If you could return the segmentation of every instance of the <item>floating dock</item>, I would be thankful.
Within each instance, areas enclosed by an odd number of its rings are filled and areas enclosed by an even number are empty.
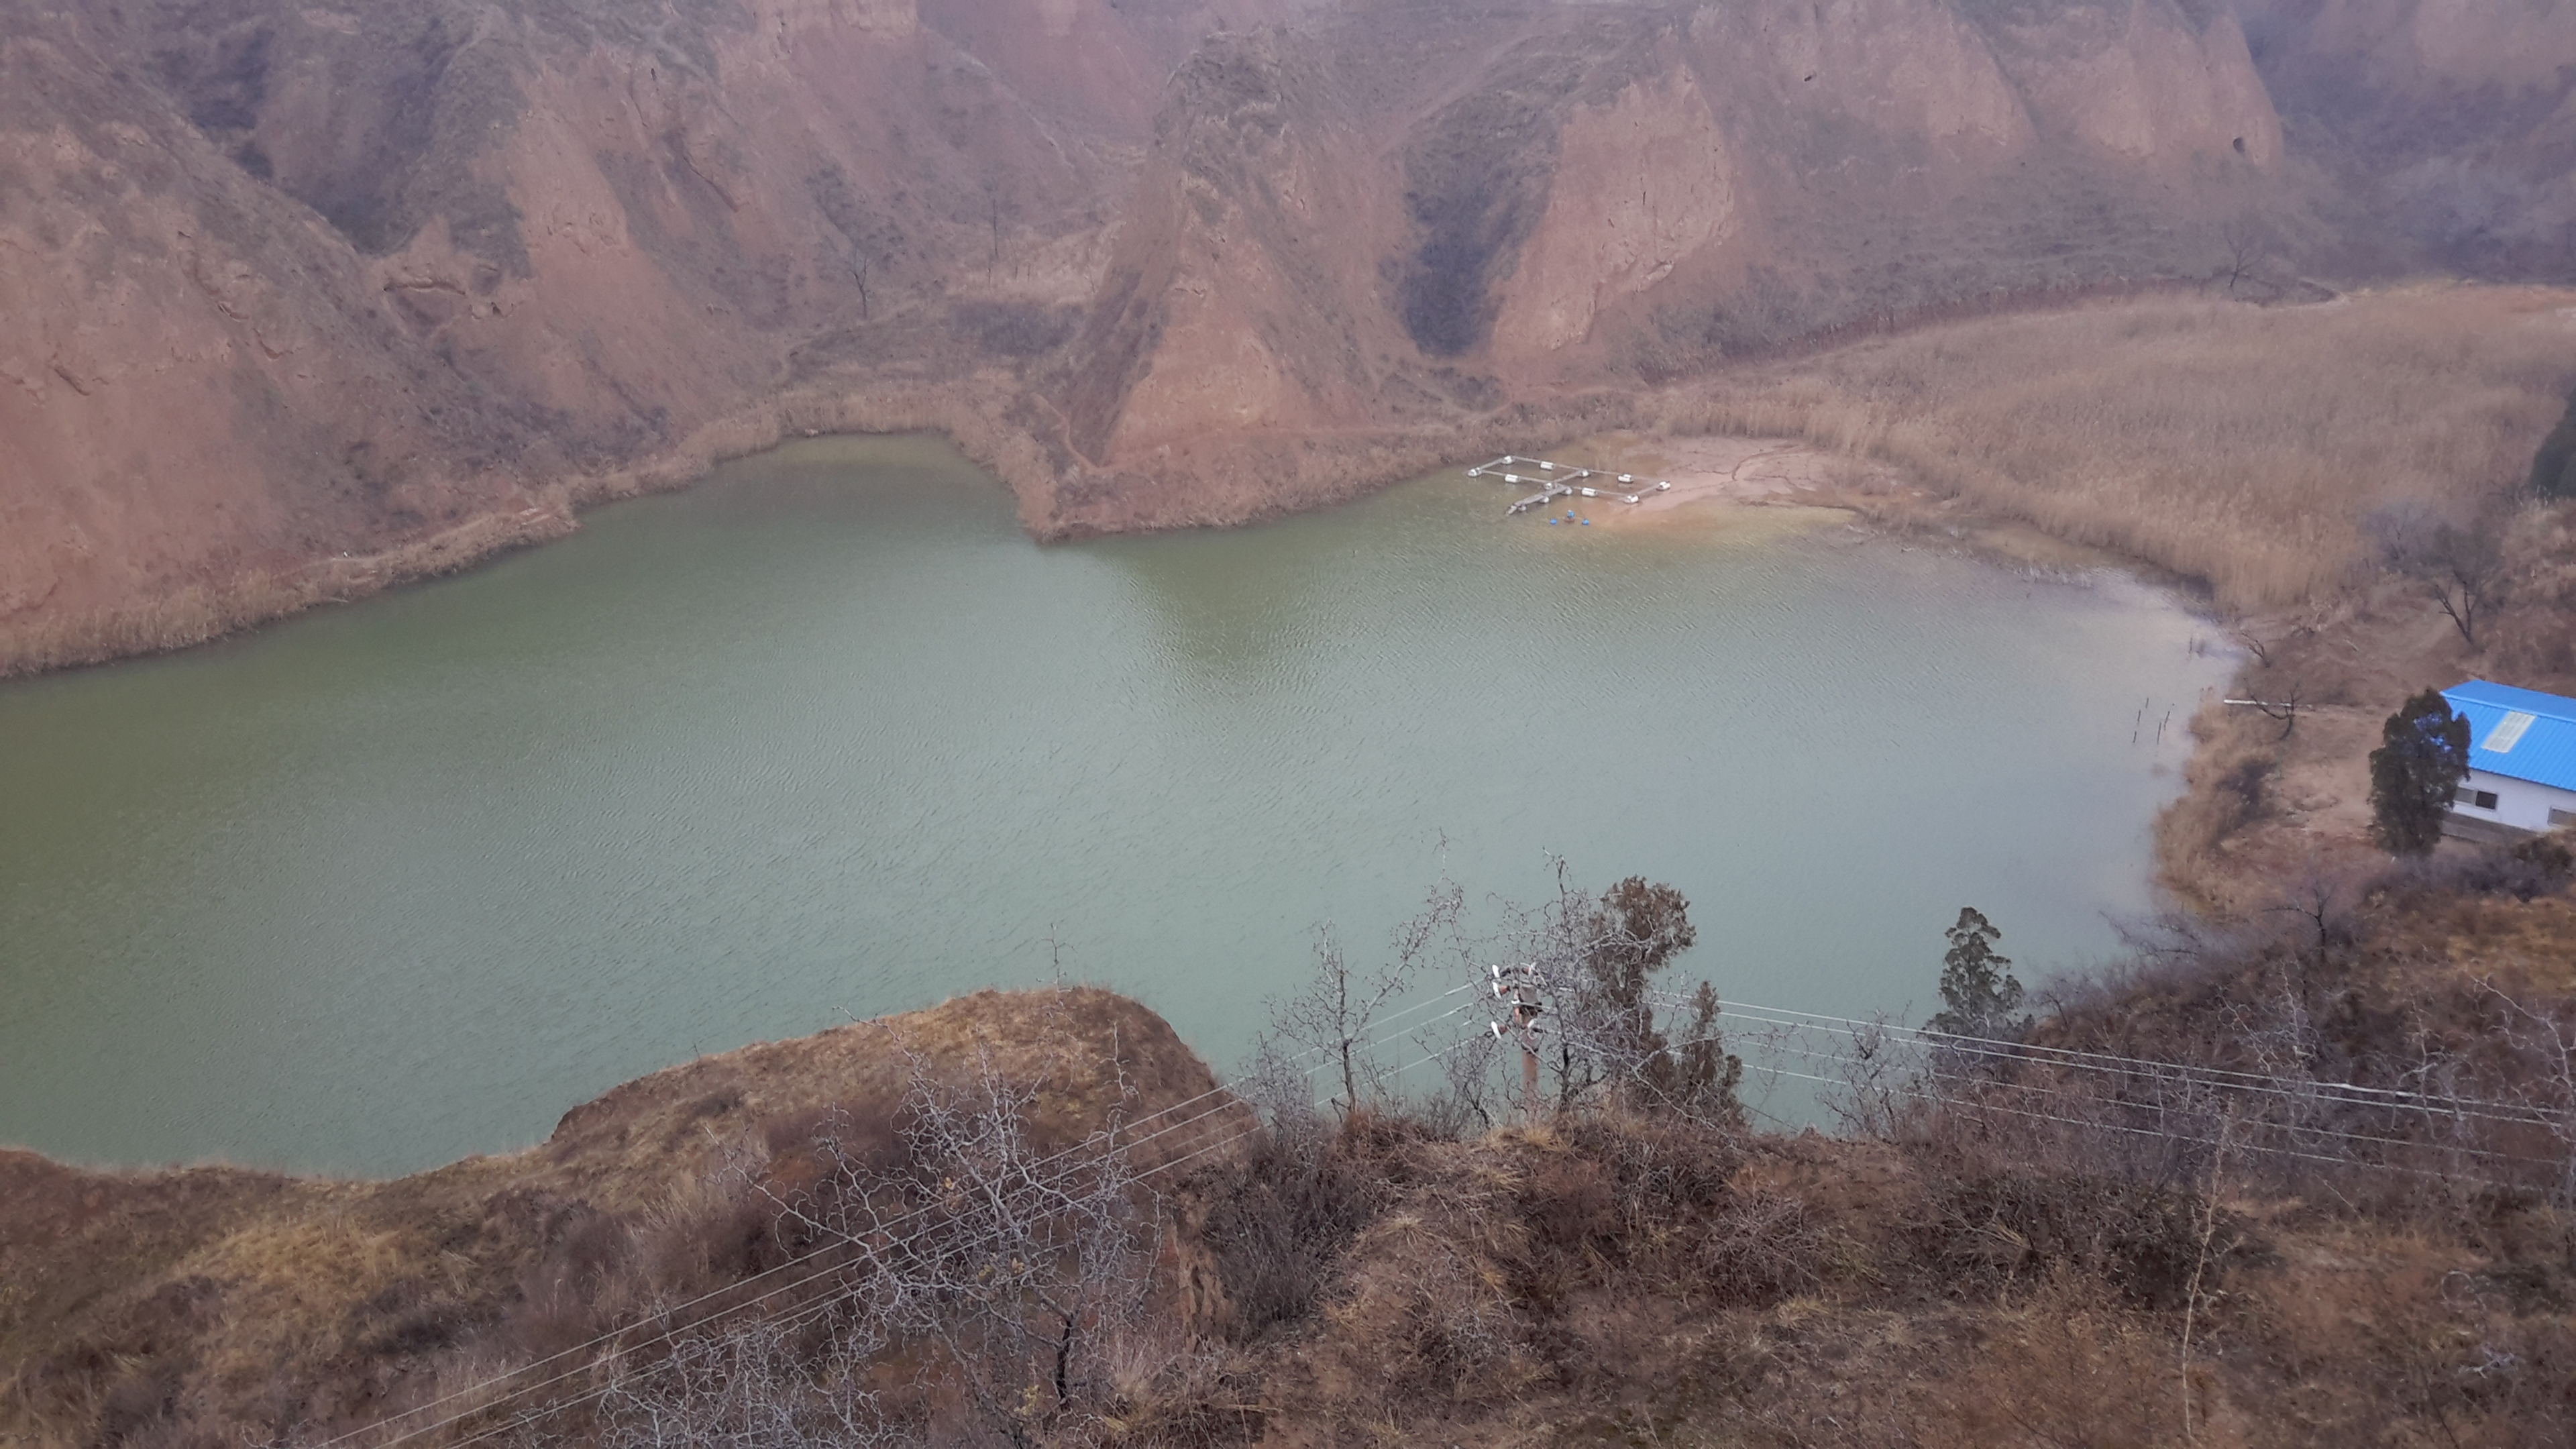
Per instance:
[[[1509,484],[1536,484],[1541,490],[1512,504],[1507,513],[1515,515],[1542,506],[1560,497],[1615,498],[1632,505],[1639,503],[1646,493],[1670,490],[1669,481],[1646,482],[1627,472],[1618,474],[1541,459],[1508,455],[1467,469],[1468,477],[1495,477]],[[1514,469],[1535,470],[1525,474]]]
[[[1550,484],[1537,493],[1513,503],[1507,511],[1511,514],[1518,514],[1549,503],[1558,497],[1571,496],[1577,490],[1562,484]]]

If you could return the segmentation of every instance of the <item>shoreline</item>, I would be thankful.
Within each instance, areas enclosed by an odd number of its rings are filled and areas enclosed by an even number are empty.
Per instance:
[[[1014,494],[1023,530],[1038,543],[1253,525],[1356,500],[1421,476],[1508,452],[1548,451],[1602,440],[1726,468],[1730,476],[1693,496],[1781,497],[1898,518],[1889,498],[1944,499],[1919,481],[1884,484],[1907,467],[1866,446],[1845,448],[1783,434],[1776,415],[1735,417],[1729,401],[1777,372],[1943,328],[2074,317],[2128,305],[2266,306],[2210,299],[2203,284],[2160,283],[2032,294],[1956,317],[1945,311],[1885,320],[1737,360],[1712,372],[1660,383],[1536,393],[1470,416],[1393,427],[1218,433],[1162,449],[1143,463],[1097,465],[1042,425],[1063,416],[1019,371],[994,367],[903,381],[876,381],[851,371],[816,372],[697,427],[675,444],[613,468],[500,488],[505,505],[371,550],[318,558],[270,556],[219,580],[182,580],[115,608],[0,624],[0,683],[188,649],[327,605],[349,603],[571,535],[590,507],[693,487],[716,467],[805,437],[939,433]],[[1806,456],[1785,483],[1752,458],[1709,458],[1703,445],[1751,440]]]
[[[2542,432],[2562,407],[2553,390],[2576,378],[2576,291],[2460,284],[2349,292],[2324,305],[2268,308],[2204,296],[2135,298],[1996,313],[1740,365],[1673,384],[1527,398],[1476,416],[1375,431],[1214,434],[1157,454],[1144,471],[1103,471],[1043,434],[1041,400],[1022,373],[992,368],[887,384],[838,373],[812,374],[643,462],[515,494],[509,507],[375,552],[274,568],[140,602],[115,614],[0,630],[0,681],[190,648],[328,603],[351,602],[577,532],[583,509],[693,485],[718,465],[809,436],[936,432],[1013,493],[1023,532],[1037,542],[1253,525],[1358,499],[1410,479],[1514,451],[1672,478],[1674,492],[1595,510],[1595,525],[1648,528],[1720,507],[1842,508],[1867,530],[2050,575],[2116,569],[2159,589],[2268,658],[2241,663],[2232,693],[2306,676],[2309,729],[2273,748],[2224,712],[2195,720],[2188,792],[2157,824],[2156,880],[2199,908],[2223,910],[2248,877],[2227,842],[2249,829],[2258,880],[2295,872],[2292,856],[2354,856],[2361,846],[2350,776],[2368,747],[2355,720],[2426,684],[2500,671],[2536,687],[2566,688],[2555,618],[2505,622],[2501,657],[2449,643],[2426,602],[2363,569],[2360,515],[2400,487],[2442,505],[2492,483],[2527,425]],[[2409,379],[2429,392],[2422,414],[2361,432],[2344,423],[2352,399]],[[2258,433],[2255,454],[2172,432],[2175,408]],[[2271,381],[2304,365],[2313,373],[2288,392]],[[2269,783],[2212,784],[2247,768]],[[2438,473],[2407,465],[2420,455],[2445,458]]]
[[[0,683],[184,651],[328,605],[355,603],[401,586],[469,570],[502,555],[569,537],[581,528],[580,514],[602,505],[688,489],[726,462],[759,454],[804,437],[938,432],[1015,494],[1026,528],[1035,478],[1044,465],[1033,442],[998,422],[959,383],[923,387],[796,390],[696,429],[681,444],[621,469],[561,478],[522,493],[505,509],[478,515],[378,550],[249,569],[221,584],[190,584],[113,611],[0,628]]]

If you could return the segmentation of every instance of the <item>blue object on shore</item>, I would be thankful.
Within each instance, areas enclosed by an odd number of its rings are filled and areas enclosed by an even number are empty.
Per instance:
[[[1589,526],[1589,521],[1588,518],[1581,520],[1581,526]]]

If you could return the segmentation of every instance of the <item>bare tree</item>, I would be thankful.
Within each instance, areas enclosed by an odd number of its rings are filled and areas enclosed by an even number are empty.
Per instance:
[[[840,257],[858,292],[863,322],[871,317],[873,297],[872,283],[885,264],[904,251],[903,230],[878,200],[860,189],[839,165],[827,162],[808,178],[808,190],[827,223],[848,243],[848,251]]]
[[[2272,664],[2272,643],[2265,640],[2244,622],[2238,621],[2230,626],[2230,634],[2260,666],[2268,669]]]
[[[2184,1294],[2184,1313],[2178,1357],[2182,1426],[2186,1443],[2197,1443],[2192,1427],[2191,1352],[2195,1322],[2203,1300],[2202,1284],[2212,1261],[2212,1246],[2218,1225],[2217,1204],[2233,1120],[2233,1113],[2222,1119],[2216,1151],[2209,1168],[2207,1185],[2201,1196],[2194,1263]]]
[[[1067,1150],[1042,1151],[1029,1129],[1041,1084],[1009,1082],[987,1057],[963,1084],[944,1084],[916,1057],[898,1116],[901,1151],[892,1159],[847,1119],[830,1119],[812,1144],[823,1170],[812,1187],[790,1192],[761,1185],[787,1224],[845,1246],[850,1258],[822,1312],[839,1313],[852,1332],[883,1342],[889,1354],[936,1365],[984,1429],[1014,1446],[1026,1446],[1094,1421],[1109,1398],[1111,1349],[1133,1336],[1144,1318],[1160,1221],[1158,1204],[1142,1186],[1109,1127]]]
[[[2350,945],[2354,935],[2353,902],[2359,892],[2345,874],[2330,869],[2312,851],[2297,878],[2272,904],[2264,908],[2267,912],[2297,919],[2295,954],[2314,967],[2323,968],[2338,949]]]
[[[1435,964],[1463,967],[1467,956],[1458,934],[1464,892],[1445,881],[1431,892],[1422,910],[1394,931],[1389,959],[1377,968],[1354,967],[1329,924],[1318,928],[1315,971],[1304,991],[1269,1001],[1271,1032],[1277,1040],[1324,1059],[1319,1069],[1336,1070],[1339,1079],[1338,1108],[1346,1116],[1368,1096],[1382,1092],[1386,1071],[1375,1051],[1372,1028],[1390,1006],[1411,991]]]
[[[2285,689],[2270,691],[2282,695],[2279,699],[2250,701],[2251,706],[2264,716],[2281,724],[2280,738],[2286,740],[2293,732],[2300,712],[2304,704],[2304,685],[2302,681],[2292,680]]]
[[[2466,644],[2475,649],[2477,624],[2507,603],[2509,583],[2502,546],[2493,529],[2483,526],[2461,527],[2439,519],[2418,500],[2402,500],[2374,511],[2364,524],[2387,568],[2416,584],[2453,623]]]
[[[2223,271],[2227,290],[2233,295],[2240,283],[2252,278],[2270,257],[2275,242],[2272,227],[2251,208],[2238,213],[2222,225],[2220,237],[2225,256]]]

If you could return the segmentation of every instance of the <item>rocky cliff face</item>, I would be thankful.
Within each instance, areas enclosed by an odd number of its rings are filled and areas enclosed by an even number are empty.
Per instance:
[[[1837,329],[2042,291],[2210,273],[2232,234],[2359,268],[2463,257],[2492,272],[2566,270],[2576,21],[2565,0],[2250,0],[2245,20],[2201,0],[1837,0],[1837,4],[1314,6],[1307,0],[667,0],[288,6],[275,0],[0,2],[0,671],[165,645],[567,528],[580,502],[665,481],[794,427],[946,426],[1006,475],[1041,533],[1230,520],[1343,492],[1547,418]]]
[[[861,359],[874,378],[950,380],[1045,349],[1092,285],[1109,202],[1132,174],[1154,82],[1016,88],[1006,77],[1036,67],[1026,42],[985,61],[903,0],[764,0],[754,5],[297,8],[278,4],[43,7],[0,4],[0,516],[0,614],[20,665],[162,642],[554,527],[583,492],[624,486],[623,471],[686,452],[693,434],[779,392],[812,355]],[[1083,79],[1095,52],[1150,71],[1230,14],[1033,1],[975,6],[978,25],[1066,49]],[[462,528],[459,548],[407,558]]]
[[[2303,239],[2337,264],[2356,269],[2427,264],[2482,277],[2576,277],[2576,6],[2561,0],[2499,5],[2470,0],[2249,0],[2245,21],[2258,66],[2301,157],[2324,174],[2323,223]]]
[[[2226,218],[2285,187],[2281,127],[2231,14],[2197,15],[2161,1],[1971,10],[1940,0],[1864,0],[1828,8],[1789,3],[1647,9],[1476,7],[1355,9],[1286,34],[1212,39],[1178,77],[1063,389],[1082,460],[1132,479],[1117,496],[1059,498],[1059,520],[1115,528],[1142,497],[1183,513],[1218,470],[1293,479],[1322,434],[1395,436],[1483,415],[1506,400],[1559,399],[1657,384],[1839,328],[2055,289],[2207,273]]]

